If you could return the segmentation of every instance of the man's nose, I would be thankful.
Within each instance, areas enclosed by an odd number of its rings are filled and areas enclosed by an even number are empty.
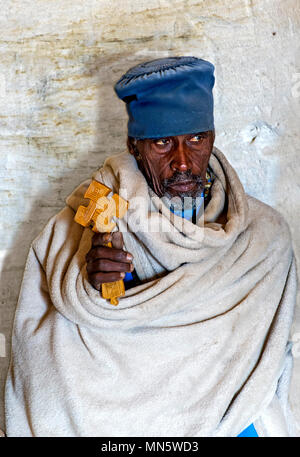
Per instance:
[[[174,148],[173,159],[171,163],[171,167],[173,171],[186,172],[186,171],[191,169],[191,164],[189,155],[189,151],[186,150],[183,145],[179,143],[175,149]]]

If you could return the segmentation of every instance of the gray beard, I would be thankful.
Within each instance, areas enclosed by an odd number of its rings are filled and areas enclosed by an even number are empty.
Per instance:
[[[163,197],[170,199],[182,199],[182,205],[189,205],[188,201],[189,201],[193,198],[200,198],[202,193],[204,189],[204,184],[202,178],[199,176],[192,175],[190,171],[185,172],[187,173],[182,173],[178,172],[174,173],[173,177],[169,179],[162,180]],[[198,184],[196,190],[193,190],[185,192],[178,192],[175,198],[167,189],[169,185],[179,183],[185,180],[191,180]]]
[[[183,202],[185,199],[196,198],[200,198],[202,193],[204,189],[204,188],[201,184],[195,193],[195,191],[194,191],[178,193],[178,194],[176,197],[172,196],[172,194],[166,190],[164,193],[162,198],[164,198],[165,197],[170,199],[174,198],[181,199]]]
[[[202,182],[199,177],[199,184],[198,189],[193,191],[187,192],[178,193],[178,195],[174,196],[166,190],[162,197],[163,202],[169,207],[173,206],[175,211],[188,210],[198,206],[201,201],[201,195],[204,189]]]

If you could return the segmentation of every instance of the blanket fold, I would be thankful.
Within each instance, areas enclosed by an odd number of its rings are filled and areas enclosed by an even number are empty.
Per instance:
[[[33,241],[27,260],[14,323],[11,362],[6,384],[6,431],[9,436],[236,436],[254,420],[262,436],[273,436],[276,432],[289,437],[294,433],[292,416],[288,407],[291,349],[288,341],[293,315],[297,285],[296,267],[288,225],[276,210],[246,194],[236,173],[220,150],[214,148],[209,164],[215,176],[211,191],[211,198],[200,220],[195,224],[171,213],[165,202],[152,192],[132,156],[126,152],[108,158],[92,178],[102,182],[131,203],[125,218],[116,221],[118,229],[123,232],[125,249],[132,253],[134,266],[142,284],[128,290],[116,308],[112,306],[88,283],[85,256],[91,245],[92,230],[74,223],[74,215],[79,205],[88,203],[83,197],[91,179],[82,182],[67,199],[67,205],[49,221],[39,236]]]

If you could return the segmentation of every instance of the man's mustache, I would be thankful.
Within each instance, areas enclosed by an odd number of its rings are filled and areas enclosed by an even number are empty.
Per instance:
[[[179,184],[182,182],[190,181],[194,182],[198,184],[198,186],[203,186],[203,180],[201,176],[192,174],[190,171],[184,172],[180,172],[176,171],[171,178],[169,178],[162,180],[163,187],[167,187],[174,184]]]

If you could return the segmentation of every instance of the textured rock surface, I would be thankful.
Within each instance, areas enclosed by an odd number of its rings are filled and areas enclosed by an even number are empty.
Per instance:
[[[216,144],[226,155],[238,172],[247,192],[281,211],[291,227],[297,259],[300,259],[300,233],[298,229],[300,208],[299,169],[299,116],[300,94],[299,40],[300,9],[298,0],[177,0],[88,0],[84,2],[77,0],[52,1],[46,0],[2,1],[0,20],[0,103],[1,218],[0,387],[2,391],[8,363],[10,332],[24,265],[30,243],[51,216],[63,207],[65,198],[71,190],[101,164],[105,157],[123,150],[126,136],[126,116],[124,106],[114,95],[113,84],[126,69],[141,61],[168,55],[193,55],[213,61],[216,68],[215,105]],[[291,398],[300,431],[300,399],[295,386],[300,383],[300,318],[298,310],[291,337],[294,341],[295,368]],[[4,425],[1,400],[0,427]]]

